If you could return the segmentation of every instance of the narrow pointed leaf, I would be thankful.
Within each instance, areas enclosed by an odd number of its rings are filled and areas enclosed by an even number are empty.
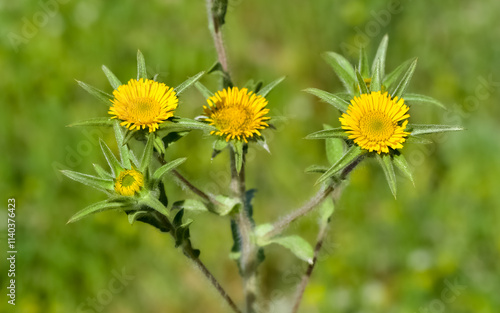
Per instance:
[[[361,47],[360,49],[359,62],[359,70],[362,77],[368,77],[370,76],[370,72],[366,50],[364,47]]]
[[[186,161],[187,158],[181,158],[174,160],[162,166],[155,171],[153,175],[153,179],[155,180],[159,180],[168,172],[174,169]]]
[[[355,160],[363,153],[362,149],[358,146],[354,145],[331,167],[329,168],[327,172],[322,175],[317,182],[317,184],[325,181],[345,168]]]
[[[341,158],[345,152],[347,148],[346,144],[344,140],[340,138],[327,138],[325,141],[325,147],[327,159],[330,164],[333,164],[337,162],[337,160]],[[325,130],[330,130],[334,129],[332,127],[328,125],[324,125]]]
[[[326,172],[329,168],[325,166],[316,165],[312,165],[305,169],[306,174],[307,173],[320,173],[322,174]]]
[[[76,80],[79,85],[85,90],[89,93],[94,96],[105,104],[109,106],[111,104],[110,99],[114,98],[113,97],[113,96],[105,92],[87,84],[83,82]]]
[[[161,124],[160,125],[159,130],[162,134],[163,131],[170,132],[175,131],[179,132],[183,131],[196,130],[200,130],[204,131],[209,132],[216,130],[216,128],[206,123],[186,118],[176,118],[171,121],[167,121]]]
[[[372,73],[375,72],[375,69],[377,62],[380,62],[380,77],[384,78],[385,74],[385,65],[389,36],[386,34],[383,38],[380,43],[373,62],[372,69]]]
[[[119,150],[121,162],[124,167],[129,169],[131,168],[129,152],[128,146],[124,143],[124,136],[122,128],[119,121],[118,120],[114,120],[114,124],[113,125],[115,136]]]
[[[327,63],[331,66],[336,74],[344,85],[347,90],[350,94],[356,94],[357,92],[355,88],[356,84],[356,79],[354,69],[348,60],[342,56],[334,52],[328,52],[323,54],[323,57]]]
[[[123,167],[114,154],[107,145],[101,138],[99,142],[104,155],[112,171],[113,176],[117,176],[119,172],[123,170]]]
[[[68,223],[72,223],[77,221],[89,215],[108,210],[118,209],[125,206],[123,205],[125,204],[118,202],[110,202],[107,200],[99,202],[98,202],[86,207],[82,210],[72,216],[68,222]]]
[[[411,129],[411,135],[413,136],[425,134],[437,133],[455,131],[459,131],[464,130],[464,128],[460,126],[454,125],[441,125],[421,124],[408,124],[406,129]]]
[[[105,117],[100,117],[96,118],[93,118],[73,123],[67,126],[70,127],[78,127],[85,126],[83,127],[90,126],[90,127],[97,126],[102,126],[109,127],[113,125],[113,121],[109,118]]]
[[[322,100],[332,105],[342,112],[346,112],[349,106],[349,102],[345,101],[345,100],[335,95],[325,91],[319,89],[313,88],[309,88],[304,90],[304,91],[316,96]]]
[[[203,76],[205,72],[203,71],[201,72],[200,72],[194,76],[189,78],[185,81],[176,87],[175,86],[174,90],[178,96],[184,92],[187,88],[194,84]]]
[[[137,80],[141,79],[141,78],[145,80],[148,78],[147,75],[147,71],[146,66],[145,59],[141,51],[139,50],[138,49],[137,56]]]
[[[122,85],[122,84],[118,78],[104,65],[103,64],[102,69],[111,85],[114,89],[116,89],[120,86]]]
[[[406,140],[407,143],[425,144],[432,144],[433,142],[432,140],[425,138],[422,137],[409,135]]]
[[[172,209],[177,210],[184,209],[190,211],[204,211],[208,212],[207,206],[206,206],[204,202],[194,199],[185,199],[187,200],[178,201],[173,204]]]
[[[274,88],[286,78],[287,77],[283,76],[270,83],[259,90],[257,94],[263,97],[266,97],[273,88]]]
[[[394,155],[393,160],[393,164],[410,180],[414,185],[414,181],[412,171],[404,156],[405,155],[400,154],[398,155]]]
[[[110,173],[106,171],[98,164],[93,164],[94,168],[96,172],[101,178],[106,179],[114,179],[114,178]]]
[[[233,144],[235,159],[236,165],[236,169],[238,173],[241,171],[243,160],[243,142],[242,142],[238,140],[234,140],[232,146]]]
[[[277,237],[270,240],[268,244],[274,243],[282,246],[288,249],[296,256],[300,259],[309,263],[313,263],[312,262],[314,256],[314,252],[312,247],[306,240],[301,237],[297,235],[290,235],[292,236]]]
[[[81,173],[68,170],[61,170],[62,173],[69,178],[86,185],[97,189],[103,191],[112,190],[114,187],[114,183],[112,179],[106,179],[94,176]]]
[[[339,127],[340,128],[336,128],[328,129],[324,130],[313,133],[306,136],[305,139],[318,139],[339,138],[343,138],[347,139],[348,135],[345,130]]]
[[[383,81],[383,85],[388,89],[392,87],[398,79],[398,78],[402,76],[404,72],[406,72],[410,66],[416,59],[415,57],[404,62],[400,65],[393,71],[386,76]]]
[[[357,84],[359,87],[359,92],[362,94],[368,94],[370,93],[365,82],[363,77],[361,75],[357,69],[356,72]]]
[[[439,101],[431,97],[423,95],[410,93],[406,93],[404,97],[405,101],[409,101],[411,103],[415,102],[420,103],[425,103],[432,104],[446,110],[447,109],[445,105]]]
[[[196,81],[195,86],[198,90],[203,96],[206,99],[208,99],[214,95],[208,88],[201,83]]]
[[[154,133],[150,133],[152,134],[149,134],[147,142],[140,160],[140,168],[139,168],[142,173],[144,173],[148,167],[151,161],[153,154],[153,149],[154,145],[155,137]]]
[[[381,70],[382,72],[380,60],[377,60],[375,65],[374,68],[372,77],[370,85],[370,90],[373,91],[381,91],[382,87],[382,76]]]
[[[383,169],[385,176],[390,188],[393,195],[396,198],[397,189],[396,178],[392,161],[391,156],[387,155],[382,156],[378,154],[376,156],[379,163]]]
[[[318,212],[319,210],[320,217],[320,221],[323,227],[324,227],[328,224],[330,219],[334,212],[335,208],[333,200],[331,197],[329,197],[323,201],[320,206]]]
[[[417,59],[415,59],[410,65],[410,66],[403,76],[401,80],[397,86],[390,94],[393,99],[396,97],[401,98],[404,94],[407,88],[408,87],[414,72],[416,68],[417,63]]]
[[[154,197],[150,195],[140,200],[140,204],[146,205],[147,206],[151,208],[169,218],[170,217],[170,213],[169,212],[166,208],[159,200]]]

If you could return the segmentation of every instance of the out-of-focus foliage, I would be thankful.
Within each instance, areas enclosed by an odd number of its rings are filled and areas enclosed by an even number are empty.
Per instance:
[[[323,142],[302,140],[305,135],[322,128],[324,123],[338,126],[338,112],[300,90],[311,87],[335,92],[343,86],[319,56],[324,50],[347,54],[360,40],[367,44],[371,57],[384,33],[390,34],[387,70],[414,56],[420,60],[409,91],[429,95],[448,105],[448,112],[421,105],[411,115],[411,122],[463,124],[467,131],[435,137],[436,144],[405,147],[406,156],[415,171],[415,186],[398,176],[398,200],[394,200],[377,165],[368,162],[356,170],[333,216],[332,229],[306,295],[301,312],[414,312],[427,308],[437,310],[443,305],[447,312],[496,312],[500,306],[500,237],[497,230],[500,220],[500,141],[500,29],[498,23],[499,1],[403,1],[396,10],[384,1],[300,1],[232,0],[228,8],[225,37],[235,84],[243,84],[251,77],[259,77],[268,82],[285,74],[288,78],[268,96],[271,114],[288,118],[267,136],[272,155],[257,147],[249,152],[248,187],[258,186],[254,205],[256,222],[269,223],[302,203],[315,192],[317,176],[303,174],[309,164],[326,164]],[[112,129],[64,128],[70,123],[87,118],[107,115],[107,108],[77,86],[76,78],[111,93],[100,67],[105,63],[123,82],[135,76],[137,48],[147,57],[149,75],[159,74],[159,79],[172,87],[213,64],[215,55],[207,25],[204,1],[49,1],[0,1],[0,126],[2,155],[0,188],[5,208],[8,196],[17,198],[17,312],[224,312],[217,295],[177,250],[169,237],[141,223],[130,226],[124,214],[109,212],[66,226],[67,219],[84,206],[103,199],[100,193],[63,178],[57,169],[91,172],[93,163],[106,164],[99,151],[97,136],[113,143]],[[202,249],[201,257],[237,301],[242,299],[236,264],[227,257],[232,245],[229,223],[216,217],[199,214],[191,228],[193,244]],[[194,132],[168,148],[171,159],[190,156],[179,169],[199,185],[212,192],[226,189],[230,179],[225,153],[211,162],[211,141]],[[273,312],[284,311],[306,265],[282,248],[268,252],[261,273]],[[177,114],[189,117],[200,115],[205,100],[192,88],[185,92]],[[312,242],[316,236],[318,214],[313,214],[290,231],[302,233]],[[110,290],[110,282],[123,270],[128,276],[119,292]],[[173,182],[167,185],[171,200],[186,198]],[[9,33],[23,34],[29,37],[14,50]],[[7,262],[0,262],[1,290],[6,290]],[[214,90],[216,78],[204,77],[202,82]],[[457,283],[466,287],[447,294],[448,285]],[[8,308],[5,295],[0,303],[0,312]],[[5,238],[6,222],[1,222],[1,238]],[[86,302],[97,297],[98,306],[94,308]]]

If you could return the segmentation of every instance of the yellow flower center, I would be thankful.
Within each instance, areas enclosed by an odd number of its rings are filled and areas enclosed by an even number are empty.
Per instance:
[[[401,149],[409,133],[404,131],[408,122],[407,118],[410,116],[407,113],[409,109],[404,103],[404,99],[391,99],[390,95],[386,92],[383,94],[379,91],[368,94],[364,94],[351,100],[351,104],[348,109],[339,119],[344,130],[349,134],[349,138],[362,148],[371,151],[375,151],[378,153],[389,153],[389,148],[396,149]]]
[[[219,130],[210,133],[220,136],[225,137],[226,141],[237,138],[246,142],[255,135],[260,136],[259,130],[267,128],[269,125],[265,122],[271,118],[265,116],[270,110],[265,108],[267,104],[267,100],[263,97],[250,92],[246,88],[240,89],[235,87],[219,91],[213,96],[207,99],[208,106],[204,106],[204,111],[207,116],[206,121],[215,126]]]
[[[113,104],[108,113],[114,115],[112,118],[117,118],[123,121],[121,125],[133,130],[148,127],[150,132],[155,131],[163,121],[173,116],[173,111],[177,108],[178,100],[174,90],[164,84],[147,79],[145,80],[141,78],[140,80],[131,80],[125,85],[119,86],[113,93],[114,97],[111,101]]]
[[[133,196],[137,192],[144,186],[144,178],[142,173],[138,171],[134,170],[125,170],[120,173],[116,179],[115,186],[115,190],[118,194],[126,196]]]

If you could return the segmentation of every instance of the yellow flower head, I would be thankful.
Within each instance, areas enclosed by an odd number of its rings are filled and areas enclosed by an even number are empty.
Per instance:
[[[409,107],[404,104],[404,99],[391,98],[387,91],[383,94],[379,91],[368,94],[363,94],[359,97],[354,98],[348,108],[347,113],[343,113],[339,119],[344,130],[349,134],[349,139],[353,139],[355,143],[363,149],[380,153],[389,153],[389,146],[393,149],[398,149],[403,148],[403,143],[409,133],[404,131],[408,122],[409,114],[407,114]]]
[[[121,125],[133,130],[148,127],[150,132],[155,131],[163,121],[173,116],[173,111],[178,107],[178,99],[174,90],[164,84],[147,79],[145,80],[141,78],[140,80],[131,79],[126,85],[122,85],[113,91],[114,99],[110,101],[113,103],[108,113],[114,115],[112,118],[117,118],[123,121]]]
[[[122,170],[119,174],[115,182],[115,191],[119,194],[125,196],[133,196],[137,192],[144,186],[144,177],[142,173],[138,171],[134,170]]]
[[[271,118],[265,116],[270,110],[265,108],[268,102],[264,97],[257,95],[246,88],[239,89],[236,87],[221,90],[207,100],[209,106],[204,106],[204,112],[207,117],[206,120],[219,130],[210,132],[219,136],[226,137],[226,141],[236,138],[246,142],[255,135],[260,136],[259,130],[265,129],[270,126],[265,122]]]

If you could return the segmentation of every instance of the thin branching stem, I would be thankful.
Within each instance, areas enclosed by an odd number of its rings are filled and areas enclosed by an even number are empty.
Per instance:
[[[215,17],[212,10],[213,6],[214,0],[206,0],[207,13],[209,25],[209,29],[210,29],[216,50],[218,58],[219,63],[220,63],[223,70],[229,77],[229,69],[226,51],[224,42],[222,34],[222,25],[220,25],[220,21]]]

